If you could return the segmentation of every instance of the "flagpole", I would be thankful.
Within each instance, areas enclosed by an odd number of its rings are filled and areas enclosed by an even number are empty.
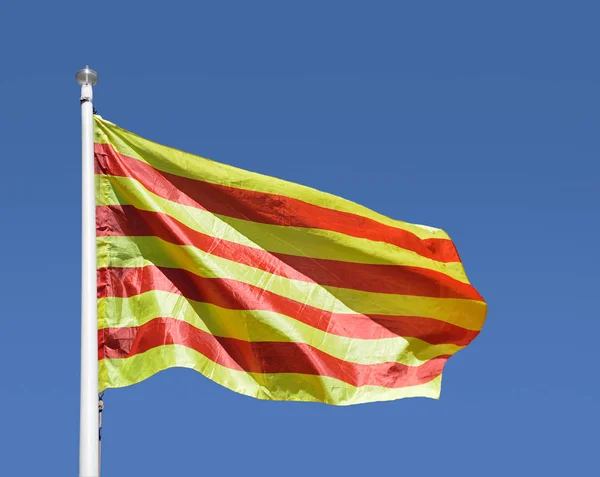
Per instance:
[[[99,477],[99,462],[98,371],[97,316],[96,252],[95,195],[94,168],[93,160],[94,152],[93,113],[93,87],[98,81],[98,74],[87,67],[76,74],[77,81],[81,86],[82,142],[82,276],[81,341],[80,434],[79,477]]]

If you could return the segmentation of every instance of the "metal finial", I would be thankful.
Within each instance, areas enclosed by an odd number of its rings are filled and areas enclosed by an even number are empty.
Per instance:
[[[76,74],[76,78],[78,83],[83,86],[83,85],[88,84],[92,86],[96,85],[98,81],[98,74],[93,70],[92,70],[86,65],[85,69],[79,70]]]

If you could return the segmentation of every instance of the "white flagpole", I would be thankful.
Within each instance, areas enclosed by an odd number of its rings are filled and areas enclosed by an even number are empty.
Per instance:
[[[97,307],[96,258],[95,193],[94,170],[93,95],[92,87],[98,82],[98,74],[87,67],[76,74],[77,81],[81,86],[82,140],[82,305],[81,328],[81,377],[80,400],[80,440],[79,477],[99,477],[99,455],[98,378]]]

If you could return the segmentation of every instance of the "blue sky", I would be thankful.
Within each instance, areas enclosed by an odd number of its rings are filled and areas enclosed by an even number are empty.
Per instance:
[[[451,476],[592,475],[595,470],[600,418],[598,276],[598,177],[600,87],[598,4],[592,1],[420,2],[378,1],[222,2],[21,2],[6,0],[0,4],[2,184],[0,188],[2,331],[0,335],[0,475],[76,475],[78,454],[80,207],[80,115],[75,72],[87,63],[101,74],[94,101],[101,116],[152,140],[241,167],[309,185],[356,201],[394,218],[444,228],[455,240],[470,278],[489,303],[489,317],[480,337],[446,366],[441,401],[415,399],[342,408],[315,404],[264,402],[238,395],[189,370],[168,370],[134,387],[106,392],[103,476],[226,475],[446,475]]]

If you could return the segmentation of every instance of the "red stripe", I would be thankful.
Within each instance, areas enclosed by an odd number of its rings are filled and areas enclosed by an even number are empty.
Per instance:
[[[104,268],[98,270],[98,298],[110,296],[119,297],[130,297],[153,290],[159,290],[181,295],[191,300],[208,303],[227,309],[271,311],[286,315],[320,330],[340,336],[364,339],[378,339],[398,336],[418,338],[432,344],[450,343],[465,346],[477,336],[478,332],[433,319],[421,317],[333,313],[295,301],[277,294],[236,280],[220,278],[204,278],[182,269],[150,266],[140,268]]]
[[[99,331],[99,359],[108,358],[127,358],[160,346],[175,344],[194,349],[212,361],[231,369],[255,373],[293,373],[332,377],[355,386],[373,385],[391,388],[397,388],[422,384],[430,381],[441,373],[449,356],[445,355],[431,359],[419,366],[409,366],[394,362],[368,365],[351,363],[329,355],[307,344],[286,342],[249,342],[236,339],[218,337],[198,329],[185,322],[171,318],[157,318],[139,327],[106,329]]]
[[[413,233],[372,220],[355,214],[329,209],[284,196],[219,185],[191,179],[157,170],[142,162],[119,153],[108,144],[95,144],[96,173],[134,178],[155,194],[166,199],[185,205],[203,209],[219,215],[267,224],[322,229],[371,240],[385,242],[415,252],[424,257],[443,262],[461,262],[452,240],[446,239],[421,239]]]
[[[335,287],[346,288],[373,292],[444,298],[458,298],[484,301],[471,285],[460,282],[442,273],[421,268],[390,265],[361,264],[272,253],[212,237],[190,228],[166,214],[139,210],[132,206],[115,206],[97,206],[97,235],[102,236],[156,236],[168,242],[179,245],[191,245],[210,254],[260,269],[283,277]]]

